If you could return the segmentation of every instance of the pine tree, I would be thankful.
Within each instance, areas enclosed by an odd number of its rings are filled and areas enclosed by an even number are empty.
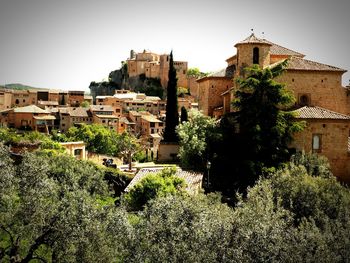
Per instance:
[[[172,50],[170,56],[170,61],[168,78],[167,91],[167,95],[166,116],[166,120],[164,133],[164,137],[163,142],[178,142],[178,137],[176,131],[176,127],[179,123],[178,105],[177,98],[177,83],[176,70],[174,67]]]

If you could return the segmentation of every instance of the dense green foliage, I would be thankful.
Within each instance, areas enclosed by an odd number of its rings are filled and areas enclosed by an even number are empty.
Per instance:
[[[191,110],[188,117],[188,121],[180,124],[177,128],[177,132],[179,136],[180,140],[180,145],[179,154],[180,160],[183,166],[191,168],[197,170],[204,170],[212,152],[210,148],[211,145],[215,144],[220,137],[219,131],[216,124],[216,120],[212,118],[205,116],[197,110]]]
[[[41,150],[51,151],[52,150],[60,152],[64,152],[64,149],[59,143],[48,136],[44,134],[40,133],[36,131],[20,133],[17,133],[16,130],[9,129],[5,128],[0,128],[0,142],[1,142],[6,145],[12,145],[14,146],[19,145],[23,147],[26,147],[26,145],[33,145],[37,144]]]
[[[87,150],[92,152],[110,155],[116,156],[118,151],[117,146],[115,142],[117,140],[118,134],[113,130],[107,128],[101,125],[94,124],[90,125],[83,124],[78,127],[72,127],[67,131],[66,136],[68,141],[85,141]]]
[[[312,170],[312,175],[300,162],[321,163],[323,172],[327,165],[313,157],[297,157],[282,169],[269,173],[265,179],[261,179],[249,189],[246,197],[238,196],[236,205],[232,208],[222,203],[220,195],[214,194],[192,196],[184,194],[176,194],[179,187],[174,187],[174,182],[159,182],[159,178],[145,180],[142,185],[150,191],[144,194],[149,197],[143,210],[138,212],[127,213],[122,206],[116,206],[104,178],[105,173],[93,164],[62,155],[51,156],[46,154],[25,154],[20,164],[15,167],[6,148],[0,145],[0,262],[220,262],[346,262],[350,257],[350,190],[341,185],[333,178]],[[173,176],[167,171],[161,178],[168,179]],[[182,182],[176,182],[177,186],[182,186]]]
[[[189,68],[187,71],[187,76],[192,77],[200,78],[203,77],[207,76],[210,73],[205,73],[200,71],[199,68]]]
[[[294,104],[294,95],[281,84],[273,80],[278,76],[281,75],[286,65],[286,61],[272,68],[260,69],[258,65],[255,65],[251,68],[245,69],[250,74],[247,78],[238,80],[240,87],[235,93],[235,99],[233,104],[238,111],[238,122],[240,126],[240,131],[246,144],[246,150],[254,169],[259,173],[263,167],[275,167],[286,161],[290,158],[289,145],[292,139],[292,134],[302,129],[301,124],[295,121],[293,113],[288,111],[282,110],[289,107]]]
[[[104,154],[114,156],[126,157],[131,162],[132,156],[140,150],[140,146],[136,139],[131,135],[127,133],[117,134],[115,130],[109,129],[101,125],[95,124],[89,125],[83,124],[78,127],[71,127],[65,135],[56,135],[53,137],[58,139],[56,140],[75,141],[83,141],[87,144],[86,147],[89,151],[96,153]]]
[[[175,132],[176,127],[179,123],[178,105],[177,98],[177,83],[176,70],[174,66],[173,55],[171,51],[170,56],[169,69],[167,89],[167,96],[166,115],[165,128],[163,136],[163,140],[166,142],[178,142],[178,137],[176,131]]]
[[[290,159],[293,150],[289,148],[293,133],[303,128],[303,123],[297,122],[291,112],[286,110],[294,103],[293,95],[281,84],[273,80],[282,73],[287,62],[283,62],[275,67],[262,69],[255,65],[251,68],[245,69],[248,74],[246,78],[238,80],[238,87],[235,93],[235,99],[233,104],[237,111],[225,115],[220,121],[214,131],[220,135],[217,140],[210,140],[211,132],[200,131],[199,134],[204,134],[202,141],[206,141],[205,150],[198,151],[198,155],[206,151],[206,157],[212,164],[210,171],[211,185],[213,190],[220,191],[226,196],[232,197],[236,190],[245,192],[248,186],[252,186],[259,177],[265,170],[278,168]],[[181,148],[190,153],[192,148],[184,144],[191,145],[190,140],[181,140]],[[180,137],[189,137],[183,133]],[[198,136],[194,132],[194,140]]]
[[[170,194],[174,195],[184,193],[185,181],[181,178],[175,176],[176,169],[166,168],[158,173],[154,174],[150,174],[143,178],[134,186],[130,190],[130,191],[123,196],[125,202],[129,209],[134,210],[141,210],[147,202],[158,197],[166,196]]]
[[[70,157],[59,156],[51,157],[45,155],[39,156],[32,154],[25,154],[20,165],[14,166],[5,148],[0,146],[0,174],[0,239],[0,262],[28,262],[34,259],[39,259],[45,262],[93,262],[98,261],[111,262],[118,258],[122,250],[118,249],[124,240],[119,233],[127,234],[128,224],[125,215],[121,209],[116,210],[111,199],[108,194],[107,185],[103,180],[102,173],[94,166],[85,162],[78,161]]]

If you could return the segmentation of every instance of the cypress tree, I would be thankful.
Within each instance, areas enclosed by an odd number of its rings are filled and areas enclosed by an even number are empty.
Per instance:
[[[176,127],[179,123],[178,105],[177,98],[177,83],[176,70],[174,67],[172,50],[170,56],[170,61],[168,77],[167,92],[166,118],[163,142],[178,142],[178,137],[176,131]]]
[[[188,114],[186,109],[183,105],[181,108],[181,115],[180,120],[181,118],[181,123],[184,122],[188,121]]]

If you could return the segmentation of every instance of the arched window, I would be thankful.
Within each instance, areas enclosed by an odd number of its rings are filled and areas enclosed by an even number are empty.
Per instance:
[[[259,49],[260,48],[257,47],[253,48],[253,64],[259,64]]]
[[[17,98],[15,101],[15,104],[19,104],[19,100]]]
[[[305,95],[301,95],[299,98],[299,104],[302,106],[309,106],[310,104],[310,100],[308,95],[304,94]]]

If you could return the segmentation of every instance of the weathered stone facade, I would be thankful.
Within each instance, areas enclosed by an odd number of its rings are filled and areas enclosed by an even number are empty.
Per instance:
[[[314,152],[325,156],[329,159],[333,174],[343,181],[350,182],[349,136],[350,130],[350,94],[349,89],[342,86],[342,76],[345,70],[332,66],[304,59],[305,55],[283,47],[267,40],[258,38],[253,34],[244,40],[236,44],[237,54],[227,59],[228,67],[232,68],[234,72],[233,77],[229,78],[230,82],[220,81],[220,78],[205,78],[198,80],[199,86],[199,107],[205,115],[220,117],[220,115],[233,110],[229,105],[234,98],[234,94],[238,87],[236,80],[239,77],[246,77],[245,68],[257,64],[261,68],[272,67],[288,58],[288,64],[285,72],[276,80],[285,84],[287,88],[292,92],[296,100],[294,108],[299,109],[301,114],[300,119],[306,121],[306,126],[304,130],[295,135],[292,147],[307,152]],[[212,86],[217,87],[211,91]]]
[[[166,88],[168,80],[169,64],[170,59],[168,54],[159,55],[145,50],[141,53],[136,53],[131,50],[130,57],[127,61],[128,69],[128,73],[129,77],[136,77],[144,74],[146,78],[159,78],[163,88]],[[174,61],[174,66],[177,72],[178,81],[177,85],[183,87],[188,87],[187,71],[188,63],[184,61]]]

